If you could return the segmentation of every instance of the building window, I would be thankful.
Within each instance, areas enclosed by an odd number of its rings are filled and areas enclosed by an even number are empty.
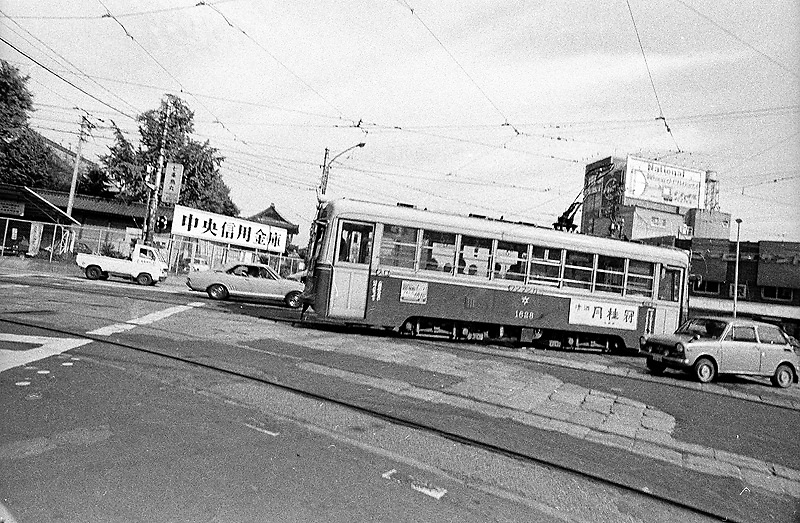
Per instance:
[[[719,295],[721,291],[721,286],[720,282],[710,281],[706,280],[698,281],[696,280],[692,282],[692,291],[697,294]]]
[[[793,298],[793,290],[788,288],[776,287],[762,287],[761,290],[762,299],[769,300],[791,302]]]
[[[738,298],[747,298],[747,284],[738,284]],[[734,284],[729,284],[729,295],[732,299],[734,295]]]

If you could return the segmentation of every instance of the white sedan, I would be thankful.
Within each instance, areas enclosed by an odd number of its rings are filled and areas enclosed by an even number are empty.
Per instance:
[[[290,308],[298,308],[302,305],[301,294],[305,286],[299,282],[280,277],[270,266],[256,263],[235,263],[221,270],[196,272],[192,272],[187,278],[186,284],[192,290],[206,292],[212,299],[223,300],[230,297],[257,300],[281,301]]]

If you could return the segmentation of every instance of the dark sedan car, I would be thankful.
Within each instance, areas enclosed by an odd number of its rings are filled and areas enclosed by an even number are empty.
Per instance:
[[[655,336],[641,340],[640,352],[646,355],[648,368],[652,374],[662,374],[667,367],[691,372],[702,384],[710,382],[720,374],[730,374],[764,376],[770,377],[773,385],[785,388],[798,381],[800,361],[788,336],[775,325],[739,318],[709,317],[698,317],[687,321],[672,335]]]

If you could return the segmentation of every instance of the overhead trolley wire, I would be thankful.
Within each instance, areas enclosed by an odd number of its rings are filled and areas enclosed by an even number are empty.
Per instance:
[[[56,51],[45,42],[29,31],[15,20],[0,9],[1,15],[8,19],[23,31],[38,42],[59,59],[67,64],[85,78],[99,87],[134,111],[139,112],[139,109],[85,73],[77,66],[61,54]],[[12,28],[7,26],[17,35],[26,40],[32,46],[34,45],[22,35]]]
[[[656,120],[662,120],[668,133],[672,138],[678,152],[682,152],[664,116],[663,111],[649,66],[643,44],[638,30],[633,12],[629,0],[625,0],[627,5],[633,25],[634,29],[644,61],[649,79],[652,87],[659,111],[659,115]]]
[[[259,42],[252,37],[245,31],[241,28],[235,25],[212,3],[201,1],[196,5],[208,7],[222,17],[226,24],[231,28],[241,33],[264,52],[290,74],[318,97],[332,108],[339,114],[340,118],[345,119],[343,114],[336,105],[335,105],[285,64]]]
[[[771,56],[767,54],[715,21],[710,17],[691,6],[682,0],[674,0],[682,5],[710,23],[728,35],[763,57],[772,63],[790,74],[796,78],[800,78],[797,71],[791,69]]]
[[[96,101],[122,115],[134,120],[137,118],[104,101],[75,84],[54,71],[15,46],[2,36],[0,36],[0,41],[1,41],[45,70],[82,93]]]

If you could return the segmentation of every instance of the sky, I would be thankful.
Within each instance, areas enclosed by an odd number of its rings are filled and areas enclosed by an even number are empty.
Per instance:
[[[741,219],[740,239],[800,241],[800,6],[796,0],[721,2],[706,0],[562,0],[555,2],[512,0],[347,0],[331,1],[187,0],[0,0],[0,55],[27,76],[34,99],[33,127],[50,139],[75,150],[82,115],[95,125],[82,150],[94,162],[113,144],[112,121],[135,143],[139,140],[135,115],[158,107],[166,92],[180,96],[195,113],[194,140],[207,141],[225,157],[221,172],[243,217],[254,215],[273,203],[284,218],[300,226],[299,245],[307,240],[326,148],[332,158],[326,196],[415,205],[420,208],[525,221],[548,226],[581,194],[586,164],[607,157],[633,155],[684,167],[716,171],[720,181],[719,209]]]

